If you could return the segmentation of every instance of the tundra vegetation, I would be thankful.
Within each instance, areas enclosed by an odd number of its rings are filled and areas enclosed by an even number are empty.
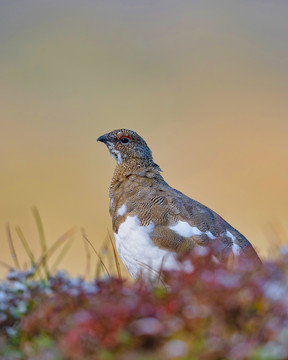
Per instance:
[[[190,271],[174,271],[160,273],[157,283],[150,284],[140,279],[134,282],[123,279],[113,242],[109,240],[110,251],[114,266],[106,265],[102,255],[96,251],[83,231],[82,234],[86,251],[86,270],[82,277],[74,278],[57,269],[62,258],[67,251],[73,229],[67,232],[49,248],[46,242],[43,227],[38,211],[33,209],[42,250],[41,256],[37,259],[29,247],[29,243],[20,228],[16,229],[18,237],[25,249],[30,263],[26,270],[21,266],[16,254],[10,228],[7,226],[7,235],[14,263],[7,275],[0,283],[0,358],[4,360],[37,359],[90,360],[122,360],[164,360],[169,359],[196,360],[273,360],[288,359],[288,245],[278,244],[277,253],[273,258],[264,260],[262,268],[256,270],[252,263],[236,263],[228,268],[214,262],[210,251],[195,251],[184,259],[192,262]],[[52,266],[50,259],[58,254]],[[96,270],[92,272],[92,264],[97,264]],[[2,261],[3,266],[10,266]]]

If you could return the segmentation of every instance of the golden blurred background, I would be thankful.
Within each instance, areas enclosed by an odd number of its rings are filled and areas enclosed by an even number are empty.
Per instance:
[[[16,250],[23,265],[27,258],[15,232],[16,224],[21,227],[36,255],[40,253],[37,230],[31,211],[31,206],[37,206],[43,220],[48,246],[70,227],[85,228],[88,237],[98,251],[111,228],[108,207],[108,188],[115,164],[104,145],[96,142],[97,137],[113,129],[125,127],[136,131],[145,138],[168,183],[216,211],[241,232],[255,245],[261,256],[267,256],[271,247],[271,224],[288,233],[288,143],[288,78],[287,74],[288,56],[288,1],[250,0],[237,1],[225,0],[191,1],[177,0],[139,1],[131,0],[117,1],[31,0],[21,1],[1,0],[0,5],[0,145],[1,167],[0,208],[1,260],[13,264],[7,240],[6,223],[10,224]],[[60,266],[74,275],[84,273],[86,260],[82,236],[77,232],[73,243]],[[3,267],[0,271],[1,277],[6,271]]]

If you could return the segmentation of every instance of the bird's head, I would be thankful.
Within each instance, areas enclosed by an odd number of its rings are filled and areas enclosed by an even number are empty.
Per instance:
[[[136,132],[126,129],[119,129],[103,135],[96,140],[102,142],[107,146],[109,151],[112,156],[116,160],[118,165],[125,164],[136,164],[134,165],[142,164],[150,166],[156,165],[153,161],[152,153],[145,141]]]

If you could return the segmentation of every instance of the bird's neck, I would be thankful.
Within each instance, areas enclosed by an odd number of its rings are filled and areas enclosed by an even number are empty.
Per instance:
[[[112,180],[110,186],[110,195],[114,193],[121,185],[127,178],[133,175],[144,177],[159,179],[163,180],[163,179],[160,173],[161,170],[160,167],[151,160],[150,162],[145,161],[129,162],[127,161],[117,165],[114,172]]]

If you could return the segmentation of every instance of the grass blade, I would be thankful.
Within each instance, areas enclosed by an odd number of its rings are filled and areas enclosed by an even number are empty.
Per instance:
[[[115,263],[118,276],[119,279],[122,280],[121,268],[120,265],[117,254],[114,242],[113,241],[109,232],[108,230],[108,234],[110,242],[112,246],[113,251],[113,255]]]
[[[83,237],[83,233],[85,237],[82,239],[84,239],[84,246],[86,258],[86,266],[84,274],[84,279],[87,280],[88,280],[89,275],[91,270],[91,256],[90,247],[88,246],[88,242],[86,241],[85,240],[86,235],[84,229],[82,229],[82,237]]]
[[[101,264],[101,265],[108,275],[110,278],[110,274],[107,268],[98,252],[97,252],[95,248],[88,238],[87,237],[83,229],[82,230],[82,236],[85,241],[87,241],[93,250],[94,252],[97,256]]]
[[[158,275],[156,282],[156,287],[160,287],[159,286],[161,282],[163,285],[162,277],[163,272],[164,260],[164,255],[162,258],[161,264]]]
[[[54,273],[55,273],[59,264],[62,260],[68,251],[70,247],[73,240],[74,239],[68,239],[68,241],[63,248],[51,267],[51,272]]]
[[[13,267],[6,263],[1,260],[0,259],[0,264],[3,268],[4,267],[10,271],[14,270],[13,269]]]
[[[11,234],[10,227],[8,223],[6,227],[7,233],[8,241],[11,253],[12,258],[16,269],[21,270],[20,264],[16,253],[13,241]]]
[[[41,247],[42,251],[42,260],[41,262],[47,279],[48,277],[49,279],[49,272],[47,264],[47,248],[46,241],[45,237],[43,224],[38,210],[36,207],[32,207],[32,212],[34,216],[38,231],[40,242]]]
[[[18,225],[15,229],[18,236],[29,258],[32,266],[35,265],[35,258],[33,252],[32,252],[30,247],[20,227]]]
[[[75,227],[72,228],[64,233],[60,238],[59,237],[46,252],[47,253],[43,254],[37,262],[36,265],[36,270],[40,268],[39,267],[43,266],[43,260],[47,262],[47,261],[53,254],[62,244],[63,243],[68,240],[71,235],[75,233],[75,232],[79,230]]]

